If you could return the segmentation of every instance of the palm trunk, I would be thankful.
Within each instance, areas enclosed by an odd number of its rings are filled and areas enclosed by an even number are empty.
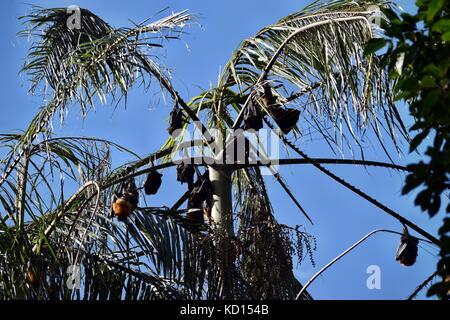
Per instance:
[[[217,261],[221,267],[222,279],[221,289],[218,296],[223,299],[234,299],[233,280],[233,262],[234,262],[232,245],[230,241],[233,235],[233,231],[231,183],[231,172],[225,169],[216,169],[210,166],[209,171],[210,179],[212,183],[212,203],[211,214],[213,224],[219,237],[215,244],[217,255]]]
[[[223,299],[234,299],[233,268],[233,262],[232,245],[230,241],[233,235],[232,192],[231,176],[232,171],[222,167],[220,168],[209,166],[209,175],[212,186],[212,200],[211,217],[219,239],[215,243],[217,255],[217,262],[220,266],[222,282],[221,288],[218,296]],[[215,137],[216,141],[223,141],[220,130],[218,130]],[[219,152],[216,156],[216,160],[220,163],[225,154]]]
[[[212,220],[218,228],[222,228],[227,231],[231,233],[233,229],[232,224],[232,206],[231,183],[231,173],[224,169],[216,169],[212,167],[209,167],[209,175],[212,185],[213,198],[212,196],[213,205],[211,211]]]

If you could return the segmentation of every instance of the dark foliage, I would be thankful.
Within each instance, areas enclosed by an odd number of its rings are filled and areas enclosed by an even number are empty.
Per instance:
[[[389,66],[390,77],[397,81],[395,89],[396,99],[407,101],[410,113],[416,120],[410,131],[417,133],[410,143],[410,152],[416,151],[420,145],[426,145],[425,155],[429,158],[428,162],[422,160],[407,167],[412,171],[407,177],[403,190],[403,195],[415,190],[419,190],[414,203],[433,218],[442,206],[446,207],[446,212],[450,214],[450,206],[448,202],[450,182],[450,32],[450,0],[419,0],[415,3],[418,7],[418,13],[413,15],[406,13],[398,14],[390,9],[383,10],[390,22],[384,26],[387,39],[375,39],[369,42],[366,51],[370,53],[382,48],[387,44],[387,51],[382,58],[385,64]],[[450,266],[450,219],[445,217],[443,227],[439,230],[441,246],[441,258],[437,268],[443,280],[431,288],[428,295],[437,295],[442,298],[449,298],[450,283],[448,273]]]

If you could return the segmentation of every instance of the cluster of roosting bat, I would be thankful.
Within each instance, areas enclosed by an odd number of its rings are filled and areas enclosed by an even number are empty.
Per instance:
[[[261,93],[253,89],[249,102],[244,111],[244,119],[243,130],[253,130],[257,131],[264,127],[263,126],[264,113],[254,99],[258,96],[262,101],[266,110],[271,116],[284,134],[288,134],[295,126],[299,120],[300,115],[300,111],[296,109],[284,107],[281,104],[277,103],[277,99],[273,94],[272,89],[267,80],[263,82]],[[168,133],[172,136],[178,132],[183,128],[184,124],[188,122],[179,106],[176,104],[171,112],[169,116],[169,125],[167,129]]]
[[[263,126],[264,112],[255,100],[256,96],[260,98],[264,105],[266,112],[270,114],[284,134],[288,134],[295,126],[299,119],[300,111],[295,109],[283,107],[274,96],[271,88],[267,81],[263,81],[261,92],[253,91],[248,104],[244,112],[244,120],[243,129],[259,131]],[[181,163],[177,167],[177,181],[187,184],[189,193],[186,218],[198,222],[204,222],[205,216],[207,221],[211,222],[212,188],[207,169],[203,175],[195,165]],[[112,212],[119,221],[125,221],[138,206],[139,192],[133,178],[122,185],[121,192],[114,192],[112,206]],[[406,227],[400,239],[400,244],[396,254],[396,260],[405,266],[411,266],[415,263],[418,252],[418,239],[409,235]],[[179,107],[176,104],[170,114],[168,132],[171,135],[182,129],[187,120]],[[147,176],[143,188],[146,195],[155,195],[161,187],[162,181],[162,174],[156,171],[152,171]],[[28,273],[29,280],[32,284],[38,281],[31,268]],[[197,173],[197,181],[194,182],[194,178]]]
[[[183,184],[187,183],[189,193],[186,218],[194,223],[203,223],[206,217],[208,224],[211,220],[211,210],[212,186],[207,169],[202,175],[199,170],[193,165],[181,163],[177,167],[177,180]],[[113,193],[111,209],[113,215],[120,221],[125,222],[132,213],[137,209],[139,200],[139,190],[136,186],[134,179],[130,179],[121,186],[121,191]],[[35,290],[39,289],[46,282],[46,278],[48,274],[48,266],[42,261],[35,257],[28,263],[26,276],[28,284]],[[152,171],[147,176],[144,184],[142,188],[146,195],[156,195],[162,184],[162,174],[156,171]],[[197,179],[194,183],[194,178],[197,173]]]
[[[186,217],[197,222],[204,222],[204,216],[210,221],[212,189],[211,183],[209,179],[209,175],[207,169],[203,175],[194,165],[181,163],[177,167],[177,181],[182,183],[187,183],[189,193],[187,211]],[[139,192],[135,184],[134,179],[131,179],[122,186],[121,192],[114,192],[112,202],[112,214],[120,221],[126,221],[127,219],[138,206]],[[145,195],[155,195],[161,186],[162,182],[162,174],[156,171],[152,171],[147,176],[143,187]],[[197,173],[197,181],[194,183],[194,177]]]
[[[289,133],[299,120],[300,113],[297,109],[286,108],[282,107],[272,93],[272,89],[266,80],[264,81],[262,93],[252,92],[249,102],[244,112],[244,120],[243,129],[257,131],[263,127],[263,113],[261,109],[254,101],[255,96],[259,95],[268,111],[285,135]],[[210,220],[211,183],[209,180],[207,172],[202,175],[197,171],[198,181],[194,184],[194,177],[196,169],[193,165],[181,164],[177,166],[177,180],[183,183],[187,183],[190,193],[188,203],[188,218],[198,221],[203,220],[204,215]],[[114,215],[121,221],[126,221],[127,217],[137,208],[139,195],[134,181],[131,180],[123,186],[122,191],[114,194],[112,209]],[[188,121],[176,103],[169,117],[169,125],[167,130],[170,135],[176,134],[184,125]],[[148,174],[147,178],[143,187],[146,195],[152,195],[156,194],[160,187],[162,182],[162,174],[155,171]]]
[[[212,187],[207,169],[203,175],[194,165],[181,163],[177,167],[177,181],[187,184],[189,193],[186,218],[198,222],[204,222],[205,217],[208,222],[211,222],[212,192]],[[138,206],[139,193],[134,181],[134,179],[130,179],[127,183],[123,185],[121,192],[115,192],[113,197],[112,208],[113,213],[119,221],[126,221],[127,219]],[[405,266],[411,266],[416,262],[416,258],[418,254],[418,239],[410,235],[407,229],[404,228],[396,254],[396,260]],[[153,171],[148,174],[145,182],[143,188],[146,195],[155,195],[158,191],[162,183],[162,174],[156,171]],[[31,282],[35,278],[31,272],[29,276]],[[197,172],[197,181],[194,183],[194,177]]]
[[[266,109],[283,133],[287,135],[295,126],[299,119],[300,111],[296,109],[284,107],[278,103],[272,92],[272,89],[266,80],[264,81],[262,86],[263,92],[260,93],[256,91],[252,93],[247,107],[244,111],[244,123],[243,130],[253,130],[257,131],[263,128],[263,120],[264,116],[261,109],[254,100],[258,95],[261,98]]]

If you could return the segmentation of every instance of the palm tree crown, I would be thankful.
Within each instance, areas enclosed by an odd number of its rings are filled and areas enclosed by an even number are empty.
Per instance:
[[[0,223],[0,298],[142,299],[295,299],[302,286],[293,273],[293,258],[314,260],[315,239],[301,227],[291,227],[277,223],[260,167],[271,167],[261,163],[261,159],[252,164],[210,165],[202,163],[190,168],[178,166],[179,180],[188,183],[186,194],[166,207],[148,207],[143,193],[154,194],[161,183],[161,169],[174,168],[186,130],[196,127],[201,130],[200,148],[210,149],[218,139],[207,134],[207,129],[216,128],[229,144],[228,130],[251,127],[276,129],[284,146],[298,156],[278,160],[280,164],[310,164],[426,237],[432,236],[322,166],[327,163],[374,165],[400,170],[405,168],[394,164],[357,160],[311,158],[296,144],[295,139],[312,130],[319,132],[334,152],[357,149],[364,158],[363,140],[366,133],[372,131],[385,151],[382,133],[387,133],[395,147],[399,139],[408,139],[406,130],[392,101],[390,81],[378,58],[364,52],[365,45],[377,32],[373,20],[380,17],[378,9],[390,5],[385,1],[319,1],[263,29],[240,44],[221,73],[216,86],[187,101],[182,98],[154,57],[154,49],[163,45],[165,39],[178,38],[194,17],[185,10],[153,22],[146,21],[130,28],[114,28],[87,9],[80,9],[81,29],[69,29],[66,24],[69,14],[65,8],[48,9],[37,7],[21,19],[30,27],[22,33],[34,39],[23,71],[31,78],[31,91],[45,90],[49,99],[23,133],[0,135],[2,147],[10,149],[2,162],[4,173],[0,181],[1,218]],[[62,121],[67,109],[79,107],[84,115],[99,101],[104,102],[108,96],[119,102],[135,84],[147,87],[150,81],[157,81],[171,98],[174,108],[171,118],[171,129],[180,129],[178,134],[170,136],[158,151],[146,156],[140,156],[110,141],[83,137],[55,137],[51,130],[51,122],[58,114]],[[111,155],[114,150],[130,153],[136,160],[111,169]],[[291,191],[280,174],[275,172],[276,180],[308,220],[313,221]],[[76,184],[79,190],[67,197],[64,179]],[[80,287],[76,286],[78,270],[81,277]],[[305,291],[300,299],[312,299]],[[223,153],[211,154],[217,160]],[[67,280],[68,269],[74,276]],[[203,210],[208,220],[203,222]]]

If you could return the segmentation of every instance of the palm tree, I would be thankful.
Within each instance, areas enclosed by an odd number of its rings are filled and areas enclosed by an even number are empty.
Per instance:
[[[431,241],[437,241],[420,228],[325,168],[324,164],[372,165],[398,170],[407,170],[399,165],[364,160],[362,137],[371,130],[387,152],[380,132],[387,132],[395,147],[399,139],[408,139],[406,130],[392,101],[390,80],[376,55],[363,53],[365,46],[377,30],[371,22],[379,12],[373,8],[390,5],[384,1],[319,1],[263,29],[254,36],[242,42],[221,73],[217,85],[186,102],[172,85],[164,70],[153,57],[153,48],[162,46],[164,40],[178,38],[193,18],[187,11],[172,14],[155,22],[145,21],[130,28],[114,28],[90,11],[80,8],[81,28],[69,29],[66,22],[70,14],[64,8],[48,9],[36,7],[23,19],[29,27],[23,34],[34,39],[23,71],[31,77],[31,91],[46,89],[49,99],[23,133],[1,135],[2,148],[9,148],[2,162],[4,173],[0,181],[1,218],[0,223],[0,298],[118,299],[294,299],[303,287],[293,274],[293,259],[313,258],[314,238],[301,227],[290,227],[277,222],[267,192],[261,168],[267,167],[301,212],[310,218],[280,174],[260,158],[253,162],[219,164],[228,152],[213,152],[214,163],[194,164],[198,180],[190,184],[185,194],[166,207],[148,207],[141,189],[133,185],[158,171],[176,166],[175,156],[183,147],[185,132],[195,126],[202,132],[200,141],[189,141],[203,149],[216,151],[221,137],[229,147],[237,138],[226,134],[230,130],[247,126],[251,115],[263,122],[266,127],[277,131],[286,149],[299,156],[276,160],[281,165],[310,164]],[[134,85],[148,86],[150,80],[157,81],[173,102],[172,123],[178,130],[154,153],[142,157],[110,141],[83,137],[55,137],[51,130],[52,119],[59,115],[62,122],[67,108],[80,107],[84,115],[96,103],[110,97],[119,102]],[[320,133],[332,149],[358,148],[363,160],[310,158],[296,143],[295,138],[313,129]],[[134,213],[125,219],[117,219],[110,209],[126,191],[138,196],[139,204],[132,207]],[[205,224],[192,207],[183,208],[185,201],[190,202],[204,185],[206,196],[201,205],[212,218]],[[111,169],[111,155],[114,150],[130,153],[136,160]],[[245,138],[250,148],[261,147],[261,142]],[[74,183],[79,189],[68,197],[67,192]],[[312,299],[305,290],[300,299]],[[217,128],[215,136],[208,134],[210,128]]]

